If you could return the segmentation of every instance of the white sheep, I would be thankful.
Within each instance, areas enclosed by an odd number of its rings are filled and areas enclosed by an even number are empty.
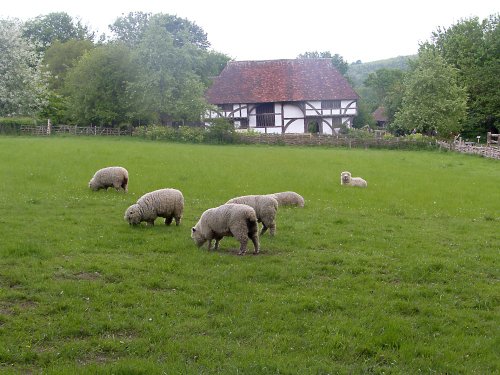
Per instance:
[[[272,194],[268,194],[268,196],[272,196],[273,197],[278,201],[278,205],[281,206],[287,206],[291,205],[300,207],[304,207],[305,203],[305,201],[303,197],[297,193],[292,191],[287,191],[285,192],[280,192]]]
[[[131,205],[125,212],[124,219],[129,222],[130,225],[136,225],[143,221],[144,221],[149,225],[153,226],[156,218],[159,217],[165,218],[165,224],[170,225],[175,218],[176,225],[179,226],[183,215],[184,205],[184,199],[183,195],[179,190],[168,188],[164,189],[161,189],[147,193],[138,199],[136,204]]]
[[[347,171],[345,171],[341,173],[341,185],[350,186],[363,187],[367,187],[367,183],[363,178],[359,177],[351,177],[351,173]]]
[[[262,222],[263,226],[259,236],[261,236],[265,233],[268,228],[270,229],[270,235],[274,236],[276,229],[276,216],[278,208],[278,201],[274,197],[267,195],[247,195],[230,199],[226,204],[230,204],[235,203],[248,205],[255,210],[258,222]]]
[[[221,239],[226,236],[232,236],[240,242],[239,255],[243,255],[247,249],[247,243],[250,238],[253,242],[255,254],[259,253],[259,240],[257,218],[255,211],[252,207],[242,204],[225,204],[218,207],[207,209],[201,216],[198,222],[191,230],[191,236],[199,248],[208,240],[208,250],[211,250],[212,239],[215,239],[215,250],[217,250]]]
[[[109,187],[114,187],[118,191],[121,187],[126,193],[128,190],[128,181],[129,179],[128,172],[125,168],[116,166],[118,167],[109,167],[103,168],[97,171],[89,182],[88,186],[94,191],[98,191],[100,189],[105,189],[105,190]]]

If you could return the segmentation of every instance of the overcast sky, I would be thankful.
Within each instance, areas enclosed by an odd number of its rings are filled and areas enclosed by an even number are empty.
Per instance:
[[[53,12],[65,12],[81,21],[99,34],[109,32],[107,26],[121,16],[133,11],[171,14],[188,19],[204,29],[213,49],[226,54],[236,60],[256,60],[296,58],[298,54],[310,51],[329,51],[333,54],[337,53],[350,63],[359,60],[366,62],[417,53],[419,42],[429,40],[432,32],[440,26],[449,27],[461,19],[476,16],[483,19],[500,11],[500,1],[496,0],[346,0],[342,1],[332,0],[281,1],[263,0],[143,0],[139,1],[125,0],[86,0],[82,1],[66,0],[3,0],[0,9],[0,18],[16,18],[25,20]]]

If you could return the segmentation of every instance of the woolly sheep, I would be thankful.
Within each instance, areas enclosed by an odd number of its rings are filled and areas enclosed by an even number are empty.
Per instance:
[[[109,187],[114,187],[118,191],[121,187],[126,193],[128,190],[128,181],[129,179],[128,172],[125,168],[116,166],[118,167],[109,167],[103,168],[97,171],[89,182],[88,186],[94,191],[98,191],[100,189],[105,189],[105,190]]]
[[[275,198],[268,195],[248,195],[234,198],[229,200],[226,204],[230,204],[235,203],[248,205],[255,210],[258,222],[262,222],[263,226],[259,236],[261,236],[265,233],[268,228],[270,229],[270,235],[274,236],[276,229],[276,221],[275,221],[278,208],[278,202]]]
[[[143,221],[144,221],[149,225],[153,226],[156,218],[159,217],[165,218],[165,224],[169,226],[174,218],[177,226],[180,224],[183,215],[184,205],[184,199],[183,195],[179,190],[168,188],[153,191],[145,194],[137,200],[137,203],[130,206],[125,212],[124,219],[129,222],[130,225],[136,225]]]
[[[351,177],[351,173],[347,171],[345,171],[341,173],[341,185],[351,186],[362,187],[367,187],[367,182],[363,179],[359,177]]]
[[[303,197],[297,193],[292,191],[288,191],[284,192],[280,192],[272,194],[268,194],[268,195],[273,197],[278,201],[278,205],[280,206],[284,206],[293,205],[300,207],[304,207],[305,203],[305,201]]]
[[[191,236],[198,247],[202,247],[204,243],[208,241],[208,250],[211,250],[212,239],[215,239],[215,250],[217,250],[221,239],[226,236],[232,236],[240,242],[239,255],[243,255],[247,249],[247,243],[250,238],[254,245],[254,254],[259,253],[259,240],[257,218],[255,211],[252,207],[242,204],[225,204],[218,207],[208,209],[204,212],[195,226],[191,230]]]

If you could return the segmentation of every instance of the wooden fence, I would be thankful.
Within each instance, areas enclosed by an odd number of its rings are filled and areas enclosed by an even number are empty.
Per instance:
[[[101,127],[84,127],[64,125],[50,126],[52,125],[46,125],[42,126],[21,126],[20,130],[21,134],[28,135],[37,135],[46,136],[54,134],[88,135],[120,136],[127,135],[132,135],[132,130],[130,129],[111,128]]]

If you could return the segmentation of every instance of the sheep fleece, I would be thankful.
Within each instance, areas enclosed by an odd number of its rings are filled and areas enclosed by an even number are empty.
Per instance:
[[[128,190],[128,183],[129,177],[128,172],[125,168],[116,166],[118,167],[109,167],[103,168],[97,171],[89,182],[89,186],[92,190],[96,191],[100,189],[106,189],[109,187],[113,187],[118,191],[121,187],[126,193]]]
[[[169,226],[175,217],[176,225],[180,224],[183,215],[184,205],[184,199],[183,195],[179,190],[168,188],[147,193],[138,199],[137,203],[129,207],[126,211],[124,219],[130,223],[136,225],[143,221],[144,221],[151,225],[154,225],[154,221],[157,217],[161,217],[165,218],[165,224]]]
[[[362,187],[367,187],[367,183],[363,178],[359,177],[352,177],[350,172],[346,171],[341,173],[341,185],[351,186]]]
[[[278,202],[279,206],[289,206],[294,205],[300,207],[304,207],[305,203],[305,201],[303,197],[297,193],[292,191],[288,191],[284,192],[280,192],[272,194],[268,194],[274,197]]]
[[[215,250],[217,250],[220,240],[226,236],[232,236],[240,242],[240,249],[239,254],[241,255],[246,252],[248,240],[251,239],[254,245],[254,254],[259,253],[259,241],[257,221],[255,210],[251,206],[240,204],[225,204],[218,207],[207,209],[201,216],[195,227],[192,228],[191,236],[199,248],[208,240],[208,248],[210,251],[212,239],[215,239]]]
[[[234,198],[229,200],[226,204],[236,203],[241,204],[245,204],[251,207],[255,210],[258,222],[262,222],[263,226],[262,230],[260,234],[262,236],[269,227],[270,231],[270,235],[274,236],[276,228],[276,216],[278,208],[278,201],[274,197],[267,195],[247,195]]]

